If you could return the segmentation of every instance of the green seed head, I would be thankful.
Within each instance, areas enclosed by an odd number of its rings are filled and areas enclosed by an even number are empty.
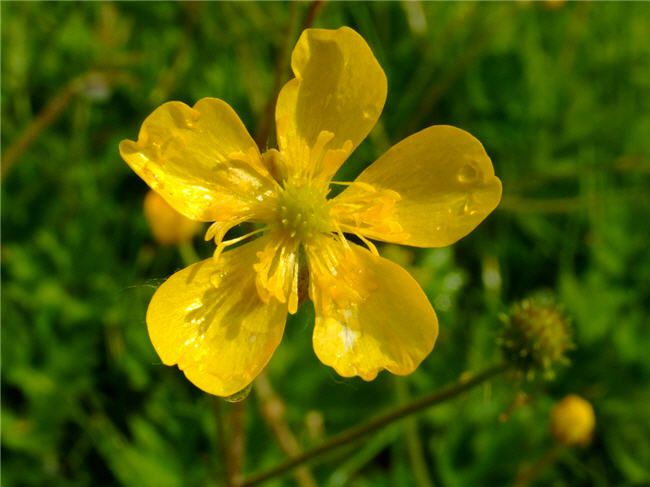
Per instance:
[[[547,294],[538,294],[516,303],[512,306],[508,314],[502,317],[504,325],[498,341],[505,360],[513,366],[527,378],[532,379],[538,371],[547,379],[553,378],[555,365],[568,363],[566,356],[567,352],[573,348],[569,320],[551,296]]]

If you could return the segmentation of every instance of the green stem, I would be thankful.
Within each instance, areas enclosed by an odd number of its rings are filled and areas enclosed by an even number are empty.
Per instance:
[[[508,366],[503,364],[498,364],[483,371],[467,379],[463,379],[452,385],[423,397],[375,418],[362,425],[348,429],[330,438],[318,446],[306,451],[267,470],[253,475],[240,481],[237,485],[244,487],[253,486],[270,479],[284,474],[305,463],[322,456],[339,447],[348,444],[385,427],[401,419],[421,411],[429,407],[446,401],[453,398],[491,378],[507,370]]]
[[[228,439],[228,447],[227,458],[228,486],[236,486],[238,477],[241,475],[244,463],[246,435],[245,434],[245,423],[246,401],[242,401],[231,404],[229,421],[230,425],[230,435]]]
[[[222,399],[215,397],[214,400],[214,410],[217,433],[217,449],[220,459],[219,463],[221,476],[223,481],[223,485],[228,485],[230,481],[229,477],[227,461],[228,453],[226,446],[228,446],[226,421],[224,417],[224,407]]]
[[[270,96],[266,104],[256,131],[255,140],[261,151],[266,150],[273,127],[274,121],[275,107],[279,93],[287,76],[292,74],[292,71],[287,69],[289,63],[291,42],[296,39],[294,31],[297,20],[298,10],[295,2],[290,2],[290,16],[283,45],[279,49],[275,68],[274,85]],[[308,9],[302,24],[302,30],[310,28],[316,19],[324,4],[324,0],[316,0],[311,2]]]
[[[9,147],[3,152],[2,157],[1,175],[3,179],[20,157],[38,138],[43,131],[57,120],[75,97],[83,91],[88,82],[94,79],[98,79],[105,82],[108,87],[119,77],[119,73],[99,71],[89,71],[68,82],[49,102],[30,123],[27,127]]]
[[[187,242],[179,243],[178,248],[182,261],[185,266],[191,265],[199,261],[200,259],[193,246],[191,241]]]
[[[268,140],[272,130],[274,121],[275,107],[278,96],[286,77],[291,42],[294,38],[294,30],[297,18],[297,3],[290,2],[290,16],[283,43],[279,50],[275,66],[274,85],[259,122],[255,136],[255,140],[260,150],[266,150]]]
[[[289,456],[295,456],[300,454],[302,450],[296,438],[285,420],[284,415],[286,408],[284,401],[273,388],[269,379],[264,371],[255,379],[255,389],[259,402],[261,413],[273,433],[280,448]],[[301,487],[316,487],[317,483],[307,465],[296,469],[295,476],[297,484]]]
[[[514,483],[514,487],[525,487],[534,480],[545,470],[555,462],[562,448],[560,445],[555,445],[541,458],[538,460],[531,466],[520,471]]]
[[[433,487],[433,483],[430,478],[425,459],[423,450],[423,446],[418,433],[417,419],[414,416],[405,420],[404,429],[406,443],[409,459],[415,482],[418,487]],[[396,390],[399,402],[402,403],[407,402],[410,398],[407,382],[396,377]]]

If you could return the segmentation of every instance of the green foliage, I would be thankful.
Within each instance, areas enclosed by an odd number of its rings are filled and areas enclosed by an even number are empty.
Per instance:
[[[571,318],[576,334],[570,364],[551,383],[530,386],[525,403],[516,402],[519,385],[499,380],[369,438],[357,448],[343,450],[312,470],[321,485],[507,485],[552,447],[547,421],[552,402],[569,393],[578,393],[594,404],[598,426],[593,444],[582,450],[564,450],[537,478],[539,485],[648,485],[650,481],[650,375],[648,319],[650,315],[650,259],[647,228],[650,217],[650,9],[647,3],[524,3],[325,3],[314,24],[319,27],[353,26],[367,39],[389,78],[389,97],[381,122],[341,171],[341,179],[351,178],[393,143],[428,125],[445,123],[465,128],[483,142],[505,187],[502,206],[472,234],[449,249],[407,251],[402,262],[419,279],[438,312],[441,328],[436,350],[411,377],[398,378],[383,373],[374,383],[342,379],[317,361],[311,349],[312,310],[307,305],[289,321],[285,339],[268,367],[269,378],[287,406],[286,419],[304,448],[323,437],[305,418],[323,417],[326,436],[361,422],[384,409],[437,388],[497,360],[498,315],[514,301],[540,289],[552,289]],[[158,104],[175,98],[191,104],[205,95],[227,99],[254,133],[272,93],[276,59],[286,42],[293,45],[308,3],[72,3],[2,2],[2,163],[11,147],[58,100],[64,103],[11,166],[2,169],[2,452],[4,485],[129,485],[174,486],[213,485],[223,474],[213,399],[192,386],[176,368],[163,367],[148,341],[143,315],[154,288],[183,264],[177,249],[156,247],[141,212],[145,186],[118,157],[118,141],[135,137],[140,123]],[[275,464],[285,457],[259,412],[255,393],[246,401],[247,473]],[[201,257],[209,256],[211,248],[199,240],[194,243]],[[426,474],[418,473],[417,444]]]

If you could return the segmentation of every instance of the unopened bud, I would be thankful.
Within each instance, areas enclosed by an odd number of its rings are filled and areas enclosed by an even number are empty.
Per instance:
[[[563,399],[555,404],[551,412],[550,422],[551,432],[555,439],[560,443],[569,446],[579,445],[586,446],[591,440],[596,423],[594,410],[590,403],[581,397],[572,394],[567,396]]]
[[[150,190],[146,195],[144,201],[144,213],[155,240],[162,245],[179,244],[191,240],[201,227],[201,223],[189,219],[179,213],[175,210],[159,195],[155,192]]]
[[[528,378],[534,377],[536,371],[541,372],[545,378],[552,378],[554,374],[553,369],[555,365],[567,363],[566,353],[573,348],[569,323],[568,319],[552,298],[547,295],[538,295],[523,300],[513,305],[508,314],[502,317],[504,325],[498,341],[503,354],[506,361]]]

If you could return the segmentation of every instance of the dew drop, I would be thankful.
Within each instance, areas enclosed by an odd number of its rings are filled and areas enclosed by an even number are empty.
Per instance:
[[[203,317],[198,317],[200,318],[195,318],[190,320],[190,324],[196,327],[201,327],[205,321],[205,318]]]
[[[243,389],[242,390],[231,395],[223,398],[226,401],[232,403],[240,402],[247,398],[252,388],[252,383],[251,383]]]
[[[476,215],[477,211],[474,206],[474,202],[472,201],[472,197],[468,194],[463,202],[459,202],[455,210],[457,216],[462,217],[471,216]]]
[[[189,313],[190,312],[194,311],[202,307],[203,305],[201,300],[196,300],[193,302],[185,308],[185,311]]]
[[[225,273],[221,272],[217,272],[219,273],[215,273],[210,276],[210,283],[213,287],[218,288],[222,282],[224,277],[225,277]]]
[[[462,166],[457,175],[458,181],[464,184],[469,184],[477,181],[479,177],[480,173],[478,169],[473,163],[467,162]]]
[[[367,106],[363,108],[362,113],[363,118],[367,120],[376,119],[377,117],[378,111],[376,106],[374,105],[367,105]]]
[[[465,216],[473,216],[477,214],[478,212],[474,204],[473,198],[470,195],[466,200],[462,210],[462,214]]]

